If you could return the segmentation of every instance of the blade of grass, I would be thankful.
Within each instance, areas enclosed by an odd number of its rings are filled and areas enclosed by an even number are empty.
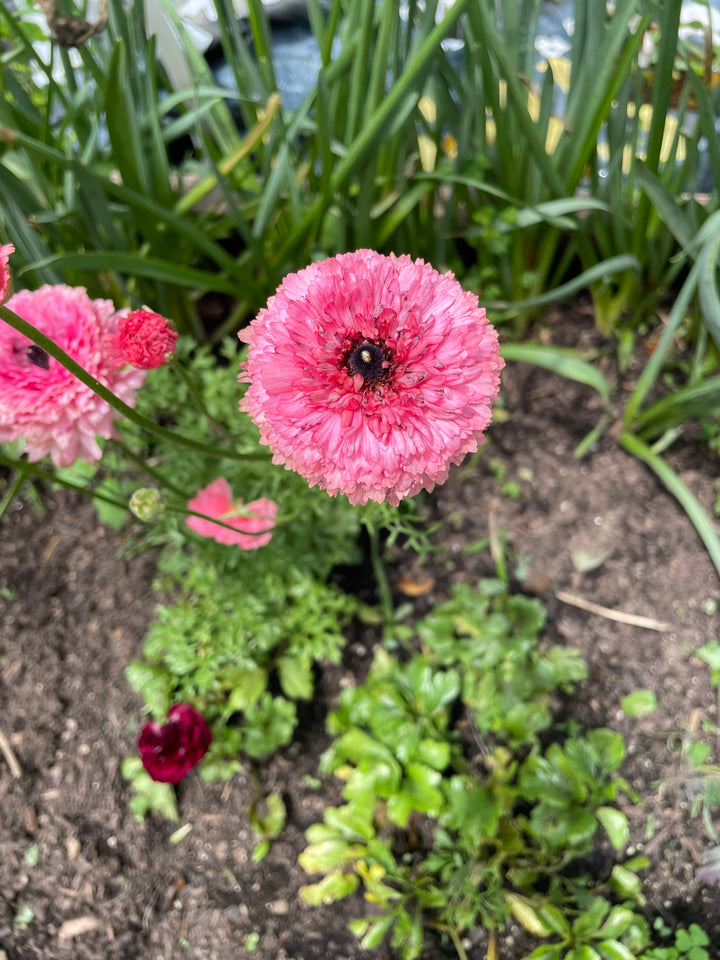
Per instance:
[[[119,40],[115,43],[111,56],[105,89],[105,108],[108,133],[112,147],[113,157],[125,185],[139,192],[150,194],[151,190],[147,177],[147,168],[143,160],[143,153],[137,121],[137,108],[133,101],[128,79],[127,55],[126,46]]]
[[[718,261],[720,257],[720,231],[716,236],[704,244],[697,262],[700,264],[701,270],[698,282],[699,299],[704,323],[714,340],[716,345],[720,350],[720,299],[717,286],[717,275]]]
[[[692,418],[702,418],[718,413],[720,409],[720,377],[715,376],[707,379],[699,383],[676,390],[658,400],[640,412],[635,421],[636,431],[645,439],[656,437],[666,430],[679,425]]]
[[[623,423],[627,432],[631,431],[642,404],[649,391],[659,376],[663,362],[679,326],[683,319],[695,293],[701,269],[700,261],[695,262],[677,297],[666,322],[664,330],[650,359],[643,370],[631,395],[626,403],[623,415]]]
[[[609,407],[611,398],[610,384],[598,369],[591,364],[579,358],[573,349],[529,343],[506,343],[501,346],[501,355],[506,361],[529,363],[551,371],[567,378],[591,387],[598,392],[606,408]]]
[[[140,276],[157,281],[175,284],[179,286],[225,293],[234,296],[238,294],[238,282],[225,277],[220,274],[180,265],[156,258],[149,258],[127,252],[107,251],[99,251],[76,254],[57,254],[31,264],[23,270],[42,270],[49,267],[59,270],[78,269],[87,272],[99,270],[114,271],[131,277]]]
[[[487,308],[496,311],[500,311],[507,316],[511,316],[525,310],[532,309],[559,301],[588,288],[593,283],[606,280],[613,275],[629,271],[641,271],[641,265],[635,257],[629,254],[623,254],[601,262],[583,272],[571,280],[543,294],[530,298],[509,303],[495,302],[482,304]]]
[[[674,470],[658,455],[640,439],[627,431],[623,431],[618,439],[622,447],[649,466],[679,503],[692,523],[706,548],[719,576],[720,576],[720,538],[715,530],[712,520],[694,495],[682,481]]]
[[[11,475],[7,488],[0,503],[0,520],[1,520],[11,503],[20,492],[27,479],[25,471],[20,468]]]

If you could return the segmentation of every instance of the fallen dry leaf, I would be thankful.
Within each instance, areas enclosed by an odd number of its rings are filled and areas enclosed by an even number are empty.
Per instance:
[[[414,597],[425,595],[431,591],[435,583],[435,579],[430,576],[420,582],[407,575],[403,574],[399,578],[397,582],[397,587],[405,596]]]
[[[73,938],[92,931],[102,926],[102,922],[97,917],[90,915],[86,915],[63,922],[58,931],[58,940],[65,941],[73,939]]]

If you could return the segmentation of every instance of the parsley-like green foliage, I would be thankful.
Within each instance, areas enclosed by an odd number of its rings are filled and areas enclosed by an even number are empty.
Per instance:
[[[331,499],[323,492],[309,488],[303,479],[272,464],[270,453],[259,445],[256,427],[237,407],[244,388],[238,383],[239,347],[233,339],[222,345],[220,356],[181,337],[176,361],[184,365],[182,374],[174,362],[152,371],[138,396],[137,409],[191,439],[247,455],[249,460],[214,459],[156,437],[150,439],[132,423],[123,424],[124,449],[136,477],[139,464],[146,464],[167,505],[138,537],[159,547],[157,588],[167,597],[146,637],[142,659],[129,665],[127,675],[132,686],[142,694],[152,715],[163,722],[172,703],[187,702],[199,709],[211,725],[213,740],[199,770],[205,778],[228,777],[239,768],[243,756],[261,757],[290,741],[297,721],[296,701],[312,698],[316,663],[339,661],[344,638],[342,630],[354,609],[353,600],[328,581],[333,567],[357,561],[358,514],[344,498]],[[188,500],[218,476],[226,477],[235,496],[247,502],[264,496],[278,503],[278,516],[270,543],[250,552],[203,537],[187,530],[184,511]]]

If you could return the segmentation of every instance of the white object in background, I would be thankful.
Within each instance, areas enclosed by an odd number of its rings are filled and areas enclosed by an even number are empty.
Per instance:
[[[161,0],[145,0],[145,25],[148,36],[154,35],[156,39],[156,49],[158,59],[165,70],[174,90],[183,90],[193,88],[193,77],[186,59],[182,42],[175,25],[165,12]]]

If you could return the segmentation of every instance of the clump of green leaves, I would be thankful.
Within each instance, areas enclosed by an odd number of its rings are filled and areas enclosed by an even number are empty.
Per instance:
[[[327,809],[324,823],[311,826],[300,862],[308,873],[324,873],[322,880],[302,889],[304,898],[314,904],[342,898],[361,884],[382,914],[353,924],[367,949],[392,931],[392,942],[406,959],[419,956],[426,923],[458,934],[479,923],[491,930],[510,919],[512,891],[531,892],[540,881],[549,889],[548,903],[563,903],[568,882],[560,870],[589,850],[601,824],[616,847],[623,846],[627,830],[625,817],[611,805],[625,784],[614,775],[623,757],[622,739],[611,731],[597,730],[587,737],[570,737],[543,750],[538,735],[551,725],[550,697],[585,678],[585,666],[577,652],[559,646],[541,650],[539,636],[544,618],[540,604],[526,597],[509,595],[500,581],[484,581],[477,590],[464,585],[417,626],[423,652],[406,663],[380,649],[364,685],[344,690],[327,726],[335,738],[322,760],[322,769],[344,780],[344,806]]]
[[[586,678],[586,665],[576,649],[558,645],[541,650],[539,638],[546,616],[541,605],[525,596],[508,594],[506,585],[498,580],[485,580],[475,589],[466,584],[457,585],[450,601],[437,607],[416,628],[423,648],[437,665],[456,668],[462,676],[462,702],[480,732],[492,734],[513,748],[531,744],[537,734],[548,727],[552,720],[550,696],[558,691],[570,693],[574,684]]]
[[[586,678],[586,666],[576,650],[542,643],[543,611],[537,600],[508,594],[505,584],[491,579],[474,588],[457,585],[450,601],[437,607],[417,627],[422,652],[405,661],[380,648],[364,684],[344,690],[327,723],[334,740],[322,758],[321,769],[343,780],[343,805],[326,809],[323,823],[311,825],[300,863],[308,873],[323,875],[300,893],[311,904],[332,903],[361,887],[379,913],[350,924],[366,949],[376,946],[387,936],[405,960],[419,956],[428,926],[451,936],[462,958],[461,933],[479,925],[490,931],[502,928],[512,917],[545,943],[532,953],[533,960],[640,957],[652,941],[646,922],[633,906],[642,902],[638,860],[615,864],[604,887],[595,887],[584,859],[603,838],[618,852],[627,842],[629,823],[614,801],[629,789],[617,772],[625,755],[621,735],[603,728],[585,733],[555,727],[550,745],[543,742],[553,723],[552,701]]]

